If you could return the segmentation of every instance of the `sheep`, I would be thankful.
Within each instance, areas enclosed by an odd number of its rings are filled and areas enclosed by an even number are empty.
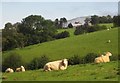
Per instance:
[[[107,43],[110,43],[111,41],[112,40],[108,40]]]
[[[21,65],[22,72],[25,72],[25,68],[22,66]]]
[[[25,68],[22,66],[18,68],[16,68],[16,72],[25,72]]]
[[[13,73],[15,71],[13,69],[9,68],[8,68],[4,71],[7,73]]]
[[[105,55],[101,55],[100,57],[95,58],[95,61],[93,62],[98,63],[103,63],[110,62],[109,56],[113,56],[112,55],[110,52],[106,52],[106,54]]]
[[[109,30],[111,29],[106,29]]]
[[[66,59],[62,59],[64,60],[60,60],[46,63],[43,69],[45,71],[58,70],[63,70],[67,69],[68,64],[68,60]]]

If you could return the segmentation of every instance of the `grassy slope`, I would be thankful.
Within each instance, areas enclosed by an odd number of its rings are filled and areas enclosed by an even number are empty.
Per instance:
[[[22,72],[16,73],[18,72],[13,73],[9,74],[11,73],[3,73],[3,76],[7,78],[7,79],[4,80],[27,80],[32,81],[30,80],[45,81],[67,81],[65,80],[74,81],[80,80],[83,81],[95,81],[99,80],[100,82],[100,80],[105,81],[111,80],[114,81],[116,80],[117,82],[118,78],[118,74],[117,76],[118,68],[118,64],[117,66],[118,62],[116,61],[114,61],[109,63],[93,64],[88,64],[82,65],[84,64],[78,65],[70,66],[66,69],[68,70],[61,71],[63,70],[57,71],[45,72],[44,73],[42,69],[38,70],[30,71]]]
[[[118,53],[117,49],[118,45],[118,30],[119,29],[115,28],[109,31],[105,30],[106,31],[100,31],[88,34],[81,35],[77,36],[74,36],[73,33],[74,31],[71,29],[66,29],[57,31],[60,32],[66,30],[70,32],[71,37],[54,41],[44,43],[26,47],[27,48],[13,50],[11,51],[7,51],[3,53],[3,58],[9,54],[9,53],[14,51],[20,54],[26,62],[31,60],[34,57],[41,56],[39,55],[45,54],[51,58],[52,59],[57,59],[69,57],[75,55],[73,54],[78,54],[82,56],[90,52],[101,53],[105,51],[110,51],[114,54],[112,55],[117,55]],[[92,80],[106,80],[104,81],[113,80],[118,80],[118,75],[116,75],[118,66],[118,62],[116,61],[114,62],[99,64],[91,64],[81,65],[69,66],[67,70],[61,71],[43,72],[42,69],[38,70],[31,71],[27,71],[23,73],[14,73],[10,74],[4,73],[3,74],[7,79],[5,80],[37,80],[44,81],[53,80],[51,81],[60,80],[74,80],[72,81],[81,80],[89,81]],[[111,39],[111,43],[106,43],[107,40]],[[102,24],[100,25],[112,26],[112,23],[111,25],[107,24]]]
[[[75,28],[70,28],[72,29],[58,29],[58,33],[65,31],[68,31],[69,32],[71,37],[75,35],[74,34]]]
[[[113,23],[100,23],[102,24],[98,24],[102,26],[103,25],[108,27],[106,28],[110,28],[113,27]]]
[[[16,49],[11,51],[7,51],[3,53],[3,59],[11,52],[16,52],[20,54],[24,60],[24,61],[28,62],[34,58],[35,57],[37,57],[45,54],[46,55],[51,59],[54,60],[64,58],[69,58],[69,57],[74,55],[75,54],[79,54],[80,56],[84,56],[88,53],[94,52],[95,53],[102,53],[106,51],[108,51],[112,52],[113,55],[117,55],[118,53],[118,28],[114,28],[107,31],[107,30],[95,32],[81,35],[77,36],[73,36],[68,38],[58,40],[47,42],[40,44],[38,44],[26,47],[22,49]],[[109,40],[111,40],[111,43],[105,43]]]

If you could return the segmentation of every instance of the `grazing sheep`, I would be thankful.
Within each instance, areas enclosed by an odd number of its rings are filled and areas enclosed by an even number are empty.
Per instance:
[[[22,66],[18,68],[16,68],[16,72],[25,72],[25,68]]]
[[[13,69],[9,68],[7,68],[5,72],[8,73],[13,73],[14,72]]]
[[[112,55],[110,52],[106,52],[106,54],[105,55],[101,55],[100,57],[95,58],[95,63],[101,63],[106,62],[110,62],[109,56],[113,56]]]
[[[67,69],[68,64],[68,60],[66,59],[62,59],[64,60],[60,60],[46,63],[44,67],[44,71],[59,70],[63,70]]]
[[[106,29],[109,30],[111,29]]]
[[[107,43],[110,43],[111,41],[112,40],[108,40]]]

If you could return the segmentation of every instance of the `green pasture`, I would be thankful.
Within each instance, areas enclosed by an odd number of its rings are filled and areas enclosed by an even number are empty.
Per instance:
[[[63,70],[56,71],[44,72],[43,69],[35,70],[28,71],[22,72],[7,73],[3,73],[3,77],[6,78],[2,80],[5,81],[28,81],[26,80],[33,81],[117,81],[118,79],[118,63],[117,61],[113,61],[108,63],[94,64],[95,63],[87,64],[83,64],[71,66],[67,66],[69,67],[67,69],[63,71]]]

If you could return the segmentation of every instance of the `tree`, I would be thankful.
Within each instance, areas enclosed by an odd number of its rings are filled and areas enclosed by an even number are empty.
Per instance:
[[[58,17],[57,20],[56,18],[54,22],[55,24],[56,29],[57,28],[61,28],[59,26],[59,22]]]
[[[10,29],[14,26],[9,22],[5,24],[5,29]]]
[[[114,16],[113,19],[113,23],[115,27],[119,27],[120,25],[120,15],[116,16]]]
[[[84,25],[82,25],[77,27],[76,28],[76,29],[74,33],[76,35],[82,34],[87,32],[86,28],[87,29]]]
[[[19,22],[15,22],[17,23],[13,24],[14,29],[18,32],[19,32],[19,26],[22,24]]]
[[[69,66],[70,65],[82,64],[82,59],[79,55],[75,55],[71,57],[68,59]]]
[[[60,33],[59,33],[54,36],[54,38],[59,39],[69,37],[70,35],[68,31],[64,31]]]
[[[64,16],[63,18],[60,18],[60,24],[59,25],[61,28],[66,27],[67,20]]]
[[[20,30],[19,31],[24,34],[27,38],[27,45],[35,44],[48,41],[53,40],[53,38],[52,38],[56,32],[56,31],[55,27],[54,22],[53,22],[50,20],[45,20],[42,16],[38,15],[31,15],[23,19],[22,23],[19,27]]]
[[[96,15],[92,16],[91,17],[91,23],[94,25],[99,23],[99,17]]]
[[[14,52],[13,52],[11,53],[10,53],[8,57],[5,58],[3,62],[3,66],[1,67],[3,67],[3,71],[5,71],[5,69],[11,67],[9,68],[17,69],[15,68],[22,66],[20,65],[24,65],[24,61],[23,63],[21,56],[18,54]]]
[[[85,27],[90,26],[90,23],[91,19],[89,18],[87,18],[83,21],[85,21],[84,26],[87,26]]]
[[[28,69],[33,70],[43,68],[46,63],[49,62],[49,58],[47,56],[43,55],[43,56],[36,58],[33,59],[28,65]]]
[[[98,55],[95,53],[88,53],[84,58],[84,62],[87,63],[93,63],[95,59]]]
[[[19,27],[19,31],[24,34],[26,35],[27,34],[33,34],[34,30],[36,30],[38,28],[42,28],[43,26],[42,27],[44,20],[44,18],[42,16],[38,15],[31,15],[23,19],[21,25]],[[38,27],[38,25],[39,25],[39,26]]]
[[[109,15],[107,15],[107,19],[108,23],[112,23],[113,22],[113,18]]]
[[[2,32],[3,32],[2,37],[2,49],[3,51],[8,50],[10,50],[14,48],[20,47],[24,47],[25,45],[25,41],[26,43],[25,37],[22,33],[18,33],[16,29],[12,28],[10,29],[3,29]]]
[[[73,28],[73,27],[72,23],[69,23],[68,26],[69,28]]]
[[[63,18],[63,21],[64,23],[68,21],[67,20],[64,16]]]

